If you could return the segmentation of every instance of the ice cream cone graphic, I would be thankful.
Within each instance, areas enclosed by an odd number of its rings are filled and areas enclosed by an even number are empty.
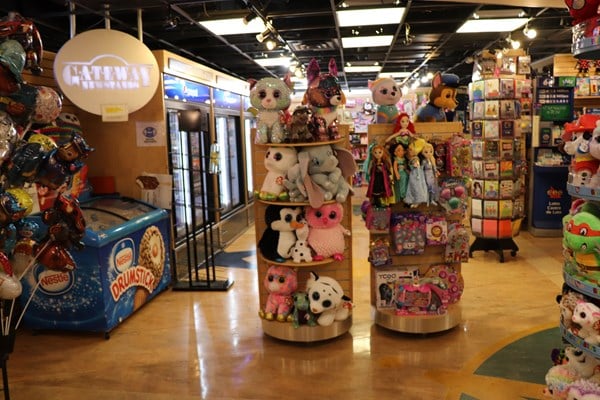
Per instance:
[[[133,301],[133,307],[134,311],[141,307],[145,303],[152,292],[156,289],[160,282],[164,271],[164,266],[166,254],[165,246],[163,237],[159,229],[155,225],[147,228],[140,242],[138,262],[138,266],[145,268],[154,276],[153,284],[153,288],[147,288],[143,286],[137,286]]]

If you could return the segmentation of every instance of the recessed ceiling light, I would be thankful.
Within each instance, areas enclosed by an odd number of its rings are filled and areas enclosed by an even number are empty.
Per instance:
[[[206,21],[198,21],[202,26],[216,35],[222,36],[227,35],[242,34],[259,33],[264,32],[267,28],[264,23],[260,18],[255,18],[244,24],[244,18],[232,18],[230,19],[225,19]]]
[[[375,36],[371,36],[349,37],[342,37],[342,47],[345,48],[370,47],[388,46],[392,43],[393,35],[379,35]]]
[[[377,72],[381,71],[382,67],[380,66],[374,65],[370,65],[372,66],[348,66],[344,67],[344,72],[347,73],[370,72]]]
[[[284,56],[280,57],[265,58],[253,59],[256,63],[264,67],[279,66],[284,66],[289,68],[291,61],[291,57]]]
[[[522,27],[528,22],[528,18],[505,18],[501,19],[489,19],[467,20],[455,33],[472,33],[495,32],[511,32]]]
[[[344,10],[336,12],[338,21],[340,27],[350,27],[376,25],[399,24],[405,12],[405,8],[399,7],[392,7],[390,8],[380,8],[362,9]]]

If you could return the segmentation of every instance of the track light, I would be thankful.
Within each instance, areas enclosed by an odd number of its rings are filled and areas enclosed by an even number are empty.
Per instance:
[[[265,45],[268,50],[273,50],[277,47],[277,43],[276,41],[272,39],[268,39],[265,43]]]
[[[248,25],[250,21],[251,21],[256,18],[256,14],[254,12],[250,12],[250,13],[243,17],[242,21],[244,25]]]
[[[530,39],[534,39],[537,35],[537,31],[533,28],[529,28],[527,23],[525,27],[523,30],[523,34]]]
[[[270,30],[268,29],[263,32],[256,35],[256,38],[258,42],[263,43],[266,38],[270,35]]]

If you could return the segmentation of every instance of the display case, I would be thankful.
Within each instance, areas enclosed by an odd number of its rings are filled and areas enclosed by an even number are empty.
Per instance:
[[[69,272],[51,270],[40,264],[35,265],[23,278],[23,294],[21,298],[23,306],[33,292],[33,296],[22,321],[31,328],[41,330],[52,329],[101,332],[108,333],[142,306],[168,287],[171,281],[170,260],[169,256],[170,236],[169,217],[167,211],[133,199],[122,197],[99,197],[80,203],[86,222],[86,233],[83,239],[84,246],[82,250],[70,250],[76,264],[76,269]]]
[[[275,247],[281,242],[280,236],[267,236],[266,232],[271,226],[272,220],[267,214],[273,209],[277,210],[286,209],[304,215],[310,205],[309,201],[270,201],[257,198],[254,203],[255,211],[255,230],[258,243],[257,258],[257,275],[259,291],[259,312],[263,332],[272,337],[292,342],[314,342],[338,337],[349,331],[352,325],[351,300],[345,301],[349,317],[323,325],[315,322],[318,315],[300,321],[296,325],[292,313],[286,318],[278,320],[276,316],[270,317],[268,305],[272,298],[265,284],[273,268],[293,275],[297,286],[293,293],[306,293],[307,283],[313,272],[322,277],[329,277],[336,280],[345,296],[351,298],[353,290],[352,273],[352,253],[351,236],[344,234],[344,252],[334,257],[326,257],[320,260],[314,259],[300,259],[296,262],[291,258],[277,260],[271,259],[264,255],[260,241],[276,240]],[[267,177],[268,172],[265,166],[265,159],[269,151],[276,151],[292,148],[298,151],[315,146],[349,147],[348,125],[339,125],[340,139],[329,142],[321,142],[282,144],[253,144],[253,180],[258,190]],[[339,226],[349,230],[352,225],[352,211],[350,195],[344,202],[339,203],[334,200],[325,201],[324,208],[338,203],[343,211],[343,216],[339,222]],[[300,313],[304,312],[296,305]]]
[[[391,330],[408,333],[429,333],[446,331],[458,325],[461,320],[461,308],[459,303],[464,287],[464,282],[461,273],[461,263],[468,260],[469,233],[462,224],[466,202],[466,181],[459,176],[466,175],[470,166],[470,142],[461,136],[463,128],[461,122],[436,122],[432,123],[414,123],[416,136],[434,144],[438,152],[436,162],[439,173],[440,197],[438,202],[413,207],[396,197],[396,201],[385,206],[376,206],[375,199],[370,199],[370,206],[366,213],[366,224],[369,231],[369,247],[371,303],[375,324]],[[394,124],[371,124],[369,128],[369,142],[383,145],[393,132]]]

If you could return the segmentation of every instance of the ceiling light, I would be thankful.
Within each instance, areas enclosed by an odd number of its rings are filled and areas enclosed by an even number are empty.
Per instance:
[[[347,73],[371,72],[380,72],[382,68],[381,66],[377,65],[372,65],[368,66],[348,66],[344,67],[344,72]]]
[[[249,14],[244,17],[243,16],[242,22],[244,25],[248,25],[249,22],[256,18],[256,14],[254,12],[250,12]]]
[[[208,21],[199,21],[200,24],[206,29],[212,32],[213,34],[222,36],[225,35],[244,34],[259,33],[266,30],[266,24],[259,18],[255,18],[249,21],[245,25],[243,21],[245,18],[233,18],[229,19],[225,19]]]
[[[265,43],[265,45],[268,50],[273,50],[277,47],[277,43],[276,41],[272,39],[268,39]]]
[[[521,46],[521,45],[520,41],[516,40],[511,40],[510,43],[511,43],[511,47],[516,50],[517,48],[518,50]]]
[[[403,78],[411,76],[412,74],[411,72],[403,71],[400,71],[396,72],[384,72],[379,74],[379,77],[388,77]]]
[[[390,8],[378,8],[362,9],[344,10],[336,12],[338,21],[340,27],[350,27],[376,25],[399,24],[403,17],[406,9],[401,7],[392,7]]]
[[[537,35],[537,31],[533,28],[529,28],[527,24],[523,30],[523,34],[530,39],[534,39]]]
[[[270,34],[271,33],[269,29],[264,30],[266,31],[260,32],[256,35],[256,37],[257,41],[261,43],[267,38]]]
[[[504,18],[502,19],[490,19],[468,20],[455,32],[458,33],[473,33],[496,32],[511,32],[524,26],[528,20],[527,18]]]
[[[345,48],[371,47],[388,46],[392,43],[393,35],[379,35],[375,36],[349,37],[342,37],[342,47]]]
[[[264,58],[254,59],[255,62],[260,65],[264,67],[277,66],[284,66],[288,69],[291,62],[291,57],[285,56],[280,56],[282,57]]]

